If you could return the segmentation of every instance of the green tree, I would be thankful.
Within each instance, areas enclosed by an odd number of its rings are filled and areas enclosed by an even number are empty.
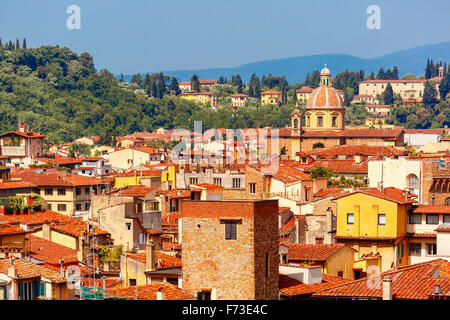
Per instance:
[[[386,105],[392,105],[394,102],[394,98],[393,91],[392,87],[390,83],[388,83],[385,90],[384,91],[382,96],[383,100]]]
[[[423,103],[428,107],[434,106],[438,101],[437,98],[437,93],[435,88],[433,84],[432,84],[428,81],[426,81],[425,84],[423,98]]]
[[[439,83],[439,87],[440,99],[444,101],[447,95],[449,91],[450,93],[450,73],[445,73],[445,75],[440,84]]]
[[[191,90],[194,91],[199,92],[200,90],[200,85],[198,76],[195,73],[191,78],[191,82],[190,80],[191,86]]]
[[[319,148],[323,148],[326,146],[321,142],[317,142],[313,144],[313,149]]]

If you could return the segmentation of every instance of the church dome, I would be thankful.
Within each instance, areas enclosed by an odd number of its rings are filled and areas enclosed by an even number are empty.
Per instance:
[[[331,107],[329,108],[338,107],[344,107],[344,103],[342,97],[337,91],[337,90],[329,86],[320,86],[313,91],[310,96],[307,104],[307,108],[326,107]]]

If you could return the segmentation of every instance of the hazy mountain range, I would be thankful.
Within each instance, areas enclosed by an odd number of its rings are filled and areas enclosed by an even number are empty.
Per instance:
[[[285,75],[289,83],[303,82],[307,73],[312,73],[313,70],[321,70],[326,62],[333,75],[346,70],[355,71],[364,70],[367,75],[372,71],[376,74],[380,67],[392,69],[393,66],[398,66],[400,76],[410,73],[419,76],[424,74],[427,58],[431,58],[435,62],[441,60],[450,62],[450,42],[445,42],[437,44],[427,45],[388,54],[375,58],[365,59],[350,55],[344,54],[331,54],[313,55],[297,57],[269,60],[246,64],[232,68],[218,68],[187,70],[166,70],[152,71],[147,73],[161,72],[177,77],[178,81],[189,81],[192,74],[196,73],[200,79],[217,79],[221,76],[225,76],[230,81],[233,74],[240,74],[243,80],[247,83],[253,72],[260,77],[263,75]],[[132,75],[125,75],[125,80],[130,81]],[[142,72],[143,75],[148,72]]]

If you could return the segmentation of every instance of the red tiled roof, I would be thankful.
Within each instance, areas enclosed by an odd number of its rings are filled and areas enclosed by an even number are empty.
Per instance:
[[[288,235],[295,227],[296,220],[297,221],[304,220],[305,216],[294,216],[286,222],[279,230],[279,235],[281,236]]]
[[[15,169],[11,171],[11,177],[17,177],[21,178],[25,181],[35,184],[39,186],[87,186],[105,184],[106,180],[102,179],[94,178],[87,177],[60,171],[53,169],[46,169],[43,171],[39,171],[43,169]]]
[[[272,90],[269,90],[261,92],[261,95],[281,95],[281,93],[277,91]]]
[[[22,224],[29,225],[39,225],[47,223],[67,223],[78,219],[76,219],[50,210],[41,210],[43,211],[32,213],[21,214],[11,215],[0,215],[0,221],[5,221],[10,223],[15,222]]]
[[[320,158],[321,157],[328,157],[326,158],[335,157],[340,155],[351,156],[359,155],[368,156],[400,156],[404,155],[404,153],[392,147],[380,146],[370,146],[342,145],[334,147],[325,149],[321,148],[314,149],[308,152],[302,152],[306,155],[316,155]]]
[[[190,188],[197,188],[211,190],[216,190],[225,188],[219,185],[207,183],[197,183],[199,184],[194,184],[190,185]]]
[[[415,233],[410,236],[413,238],[436,238],[436,234],[434,233]]]
[[[306,261],[324,261],[333,254],[345,247],[345,244],[311,244],[284,243],[280,244],[288,247],[288,253],[287,253],[289,261],[293,260]]]
[[[312,93],[314,89],[309,87],[302,87],[304,88],[297,89],[296,92],[299,93]]]
[[[155,267],[157,270],[177,267],[181,267],[182,265],[182,260],[179,258],[159,251],[155,251]],[[139,261],[145,263],[146,259],[146,255],[144,250],[144,252],[130,253],[126,253],[128,257],[128,258]]]
[[[409,193],[405,195],[403,190],[398,189],[394,187],[388,187],[383,189],[383,193],[377,188],[362,188],[358,189],[353,192],[339,196],[338,198],[345,197],[357,193],[363,193],[397,203],[401,204],[414,203],[418,202],[412,198],[413,194]]]
[[[281,165],[282,166],[279,166],[278,170],[273,176],[274,179],[281,181],[285,183],[290,183],[300,181],[308,180],[312,180],[312,178],[307,174],[293,167]]]
[[[331,196],[338,196],[346,193],[349,191],[347,191],[342,188],[324,188],[315,194],[314,193],[314,197],[316,197],[321,198]]]
[[[51,225],[51,229],[71,236],[78,237],[83,235],[88,229],[88,224],[85,222],[79,219],[74,219],[73,221],[56,225]],[[93,226],[93,228],[95,235],[99,236],[100,235],[109,235],[109,233],[95,226]]]
[[[9,189],[28,188],[32,188],[38,186],[34,184],[26,181],[3,181],[5,182],[0,182],[0,189]]]
[[[18,235],[25,234],[28,232],[23,229],[19,228],[19,227],[8,224],[4,223],[6,224],[1,223],[3,224],[0,224],[0,236],[13,235]]]
[[[450,206],[446,205],[418,205],[413,211],[413,213],[438,213],[449,214],[450,212]]]
[[[352,281],[350,280],[333,276],[322,274],[322,283],[308,285],[280,273],[279,278],[279,283],[280,293],[283,295],[288,296],[309,295],[318,291],[333,287],[337,285],[347,283]]]
[[[110,293],[117,296],[124,297],[128,300],[152,300],[156,300],[157,296],[157,292],[160,290],[164,290],[164,300],[194,300],[195,298],[193,295],[169,283],[164,282],[162,283],[157,283],[146,285],[139,286],[135,287],[117,288],[113,288],[106,290]],[[137,299],[136,298],[136,292],[137,294]]]
[[[139,186],[130,186],[125,189],[122,189],[122,190],[118,192],[121,193],[122,196],[127,197],[143,197],[147,195],[149,193],[155,189],[153,187]]]
[[[121,173],[115,174],[115,176],[120,177],[130,177],[134,176],[139,177],[150,177],[161,176],[162,172],[163,171],[157,170],[136,170],[136,173],[134,170],[132,171]]]
[[[236,98],[244,98],[249,97],[248,95],[244,94],[234,94],[229,97]]]
[[[322,167],[328,168],[338,173],[368,174],[368,161],[355,162],[354,160],[346,160],[332,159],[330,160],[316,160],[306,165],[302,166],[306,172],[310,172],[313,168],[321,166]]]
[[[379,276],[371,278],[364,278],[316,292],[313,296],[318,297],[345,297],[364,298],[382,298],[382,280],[388,275],[392,280],[392,292],[395,299],[406,299],[421,300],[428,299],[432,293],[435,285],[439,285],[442,291],[442,296],[450,296],[450,291],[449,262],[444,260],[437,260],[401,267],[396,270],[381,273]],[[439,269],[439,275],[435,276],[437,269]],[[367,286],[369,280],[371,285]]]
[[[68,157],[64,157],[56,156],[53,158],[47,158],[37,157],[33,159],[41,162],[48,163],[56,165],[71,164],[76,164],[81,163],[81,160],[73,158]]]
[[[14,279],[34,279],[42,277],[48,279],[54,283],[63,283],[67,280],[60,276],[60,273],[53,270],[44,266],[38,265],[23,259],[16,258],[14,261],[14,266],[17,272],[17,277]],[[7,274],[11,264],[9,258],[0,259],[0,273]]]
[[[32,257],[49,264],[55,265],[59,265],[59,259],[64,259],[64,264],[78,263],[77,250],[72,249],[54,242],[46,240],[46,239],[29,234],[27,237],[29,239],[29,243]]]

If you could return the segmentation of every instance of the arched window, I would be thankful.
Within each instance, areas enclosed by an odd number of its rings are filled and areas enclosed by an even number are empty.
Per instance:
[[[298,128],[298,119],[294,119],[294,128]]]
[[[414,174],[410,174],[407,178],[407,188],[412,189],[418,188],[419,186],[419,181],[418,177]]]
[[[450,206],[450,197],[445,200],[445,205],[446,205]]]

